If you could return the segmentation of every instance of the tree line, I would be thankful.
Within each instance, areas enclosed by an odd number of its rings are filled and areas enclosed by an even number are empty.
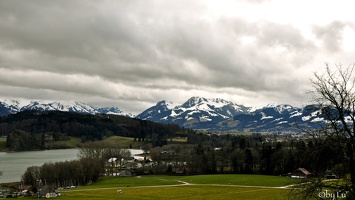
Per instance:
[[[103,142],[88,142],[83,144],[79,151],[77,160],[58,162],[50,162],[46,163],[41,166],[34,166],[28,167],[22,176],[23,184],[32,185],[34,188],[33,192],[37,192],[38,187],[49,186],[55,189],[59,187],[86,185],[99,180],[104,174],[106,161],[110,158],[115,157],[120,158],[130,156],[130,152],[121,149],[114,145]]]
[[[146,150],[150,155],[154,163],[144,170],[152,174],[203,174],[226,173],[270,174],[277,175],[286,174],[301,166],[319,174],[324,173],[328,170],[332,170],[342,176],[347,172],[342,162],[343,158],[340,147],[330,139],[317,137],[300,140],[289,138],[278,141],[274,138],[268,139],[267,136],[256,133],[249,135],[217,134],[211,133],[200,133],[173,125],[163,125],[147,121],[132,119],[119,116],[98,116],[59,112],[49,112],[28,111],[2,118],[2,129],[12,129],[7,139],[7,144],[10,149],[17,150],[45,149],[45,139],[50,136],[54,140],[63,140],[75,134],[78,127],[89,126],[93,128],[104,137],[112,135],[107,133],[112,129],[113,134],[119,134],[118,130],[123,130],[125,136],[130,136],[135,140],[144,141]],[[177,136],[188,138],[185,143],[172,143],[171,138]],[[66,123],[71,123],[74,131],[63,131]],[[90,157],[99,157],[101,163],[108,159],[107,156],[91,156]],[[80,166],[78,163],[66,163],[70,169],[71,164]],[[110,122],[107,128],[103,128],[106,122]],[[84,146],[92,142],[85,140]],[[82,153],[89,148],[81,148]],[[80,179],[81,184],[88,182]],[[103,171],[102,166],[99,171]]]
[[[183,128],[173,124],[162,124],[149,121],[114,115],[97,115],[83,114],[71,112],[51,111],[25,111],[0,118],[0,136],[7,136],[7,149],[14,151],[33,150],[48,149],[47,141],[60,141],[67,140],[69,136],[81,138],[81,142],[92,141],[99,141],[103,139],[114,135],[119,136],[132,137],[134,140],[143,141],[148,138],[153,141],[153,146],[161,146],[167,144],[168,140],[179,135],[186,135],[195,131]]]
[[[286,175],[291,172],[300,167],[305,168],[317,175],[325,175],[329,170],[341,177],[345,175],[346,169],[342,162],[343,156],[339,155],[340,151],[339,147],[332,145],[332,141],[325,138],[310,138],[302,140],[292,139],[281,141],[268,141],[265,137],[258,134],[252,134],[251,136],[241,135],[222,135],[192,134],[193,139],[189,139],[189,144],[172,144],[161,147],[155,147],[150,149],[150,154],[156,165],[153,171],[158,174],[167,174],[177,173],[188,174],[206,174],[229,173],[257,174],[278,175]],[[329,144],[328,147],[324,147],[325,142]]]
[[[232,135],[200,134],[196,133],[191,135],[187,143],[175,144],[171,144],[153,147],[149,140],[143,148],[152,158],[139,161],[141,164],[139,168],[132,169],[136,175],[146,174],[165,175],[188,175],[211,174],[223,174],[227,173],[232,174],[252,174],[285,175],[300,167],[304,167],[316,175],[323,176],[330,170],[339,177],[345,177],[347,172],[346,167],[342,162],[343,158],[339,155],[340,149],[332,144],[325,138],[303,140],[291,139],[283,141],[278,141],[274,140],[268,141],[265,136],[259,134],[245,135]],[[33,166],[28,168],[22,177],[25,184],[36,186],[50,185],[54,188],[75,185],[85,185],[97,181],[107,173],[107,164],[109,159],[113,157],[119,159],[130,156],[130,153],[116,146],[103,142],[86,142],[81,148],[78,155],[78,160],[52,163],[46,163],[41,166]],[[324,143],[328,143],[328,148],[324,148]]]

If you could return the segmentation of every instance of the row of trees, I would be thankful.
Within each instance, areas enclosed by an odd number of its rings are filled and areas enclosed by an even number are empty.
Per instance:
[[[75,185],[74,186],[90,184],[90,183],[98,181],[103,174],[104,173],[105,163],[109,158],[114,157],[120,158],[130,156],[130,152],[128,151],[122,150],[115,146],[110,145],[104,142],[89,142],[84,144],[80,150],[78,155],[79,159],[71,161],[59,162],[51,163],[53,162],[46,163],[41,166],[34,166],[28,167],[22,177],[25,184],[31,185],[37,187],[46,185],[55,188]]]
[[[51,163],[46,163],[40,167],[38,166],[34,166],[28,167],[22,177],[24,183],[35,187],[47,185],[55,188],[68,186],[75,185],[82,185],[97,181],[101,175],[102,166],[100,161],[96,159],[85,158],[85,159],[70,161]]]
[[[262,136],[255,134],[250,136],[236,135],[217,135],[195,134],[194,137],[199,144],[171,144],[160,147],[152,147],[151,143],[144,146],[145,150],[150,152],[152,161],[146,160],[141,162],[143,169],[135,169],[136,173],[167,174],[183,174],[187,175],[204,174],[231,173],[258,174],[280,175],[289,173],[299,167],[304,167],[316,174],[323,177],[329,169],[340,177],[344,177],[347,172],[347,167],[343,162],[343,156],[340,154],[341,150],[326,139],[309,139],[308,142],[295,140],[290,140],[282,142],[271,141],[267,142]],[[112,157],[119,159],[130,156],[129,152],[103,142],[88,142],[83,145],[78,154],[79,160],[54,163],[47,163],[40,167],[29,167],[22,177],[26,184],[39,185],[38,179],[41,184],[55,186],[82,185],[97,181],[101,175],[105,174],[105,163]]]
[[[44,142],[44,135],[42,134],[31,134],[24,131],[18,130],[16,130],[7,136],[6,145],[6,147],[13,151],[22,151],[37,150],[41,150],[45,149]]]
[[[345,176],[345,167],[342,163],[342,157],[339,153],[340,149],[333,146],[323,147],[324,143],[331,143],[325,139],[309,140],[308,142],[295,140],[291,140],[282,142],[260,142],[259,137],[249,136],[209,136],[211,140],[203,140],[204,134],[199,140],[201,144],[175,144],[152,148],[150,154],[152,159],[157,163],[153,173],[166,173],[183,172],[186,174],[237,173],[280,175],[291,172],[299,167],[303,167],[320,175],[324,175],[330,169],[339,176]],[[223,141],[223,146],[216,145],[212,140],[220,142]],[[221,139],[227,137],[231,139],[229,141]]]

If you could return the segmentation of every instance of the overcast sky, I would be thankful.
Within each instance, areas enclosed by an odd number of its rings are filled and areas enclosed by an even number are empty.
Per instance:
[[[326,67],[324,63],[348,65],[355,63],[355,30],[354,11],[355,3],[347,0],[327,1],[303,0],[161,0],[57,0],[0,0],[0,99],[56,100],[73,100],[97,106],[116,106],[125,112],[137,114],[161,100],[165,100],[182,103],[192,96],[199,96],[209,98],[220,98],[248,106],[258,107],[273,103],[285,103],[297,106],[304,105],[311,100],[307,92],[313,72],[321,72]]]

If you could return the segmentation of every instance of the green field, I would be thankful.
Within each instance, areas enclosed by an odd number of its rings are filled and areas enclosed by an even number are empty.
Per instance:
[[[132,147],[134,148],[142,146],[145,143],[141,141],[134,141],[134,138],[118,136],[110,136],[112,137],[105,138],[103,141],[107,142],[108,144],[117,145],[121,148],[128,148]],[[76,137],[69,137],[70,138],[69,140],[61,141],[51,141],[46,144],[48,149],[62,149],[75,148],[81,145],[81,139]],[[5,152],[9,149],[6,148],[6,138],[0,138],[0,152]]]
[[[138,147],[144,144],[144,142],[142,142],[134,141],[134,138],[118,136],[110,136],[112,137],[108,137],[102,140],[102,142],[106,142],[108,144],[117,145],[121,148],[129,148],[131,145],[133,148]],[[65,146],[68,148],[74,148],[80,146],[81,141],[80,138],[72,137],[70,137],[70,140],[64,141],[58,141],[54,142],[54,146],[56,147]]]
[[[46,144],[48,148],[55,149],[64,149],[73,148],[77,147],[80,142],[80,138],[74,137],[68,137],[70,138],[69,140],[61,141],[55,141],[47,142],[47,144]]]
[[[289,189],[285,189],[280,187],[294,183],[294,180],[286,177],[255,175],[201,175],[199,176],[153,176],[131,177],[108,177],[99,182],[94,184],[73,189],[64,190],[61,198],[66,199],[74,199],[78,200],[91,199],[205,199],[268,199],[288,199]],[[118,192],[120,189],[122,193]]]
[[[134,148],[142,146],[145,143],[141,141],[134,141],[134,138],[129,137],[115,136],[110,136],[112,137],[105,138],[103,141],[110,143],[114,145],[118,145],[121,148],[130,148],[130,146]]]

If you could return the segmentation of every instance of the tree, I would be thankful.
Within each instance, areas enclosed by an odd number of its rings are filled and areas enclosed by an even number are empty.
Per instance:
[[[244,172],[250,174],[248,173],[253,173],[253,168],[254,162],[252,152],[250,149],[245,149],[245,153],[244,168]]]
[[[87,142],[82,145],[79,151],[78,156],[80,158],[91,158],[104,159],[106,155],[109,144],[106,142]]]
[[[355,65],[344,67],[338,64],[334,70],[326,63],[326,72],[323,74],[314,73],[314,77],[311,81],[313,88],[312,92],[320,110],[319,115],[327,120],[326,123],[323,123],[320,129],[314,130],[312,132],[312,136],[317,136],[318,147],[314,150],[333,149],[342,153],[338,153],[337,158],[329,156],[327,158],[327,164],[331,163],[334,167],[338,164],[342,164],[346,167],[346,171],[350,176],[350,178],[344,177],[344,179],[338,183],[334,182],[331,184],[325,182],[324,179],[320,178],[313,180],[313,184],[304,184],[303,196],[306,198],[310,196],[310,194],[318,194],[322,189],[327,188],[330,190],[340,192],[347,192],[347,199],[355,199],[355,162],[354,158],[355,142],[355,82],[354,71]],[[317,152],[312,152],[313,156],[317,154]],[[319,176],[323,172],[318,172]]]
[[[32,167],[28,167],[24,174],[22,175],[22,179],[24,182],[26,184],[38,187],[38,182],[40,179],[40,167],[36,166],[30,166]]]

